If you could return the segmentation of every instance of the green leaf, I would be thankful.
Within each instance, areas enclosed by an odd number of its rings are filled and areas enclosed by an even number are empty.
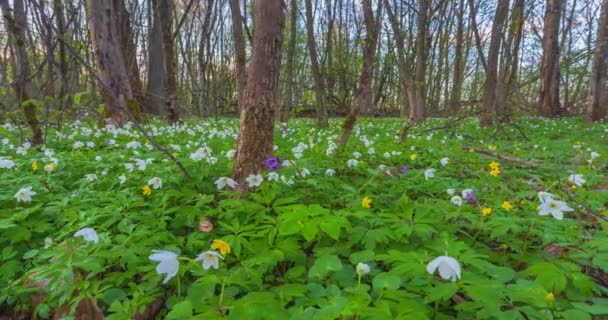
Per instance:
[[[375,291],[386,290],[397,290],[401,285],[401,280],[400,276],[384,272],[379,274],[375,276],[372,282],[373,287]]]
[[[170,312],[167,315],[166,319],[183,319],[192,316],[193,308],[192,302],[189,300],[184,300],[174,305]]]
[[[428,291],[425,300],[427,302],[444,301],[449,299],[457,292],[459,288],[456,283],[441,283]]]
[[[310,269],[308,274],[309,278],[313,278],[322,279],[328,275],[328,273],[338,271],[342,269],[342,263],[338,256],[334,255],[326,255],[318,258]]]

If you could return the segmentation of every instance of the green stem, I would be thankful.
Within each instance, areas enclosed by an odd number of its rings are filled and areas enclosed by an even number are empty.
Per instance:
[[[222,282],[221,290],[218,305],[218,310],[222,310],[222,306],[224,293],[225,285],[225,279],[223,279]]]

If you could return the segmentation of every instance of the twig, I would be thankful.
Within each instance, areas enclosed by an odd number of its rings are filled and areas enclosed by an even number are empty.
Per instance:
[[[499,154],[499,153],[492,152],[482,149],[467,146],[463,146],[461,150],[469,151],[469,153],[472,149],[474,152],[486,155],[510,162],[517,163],[526,166],[534,168],[538,168],[538,164],[533,162],[517,158],[507,156]]]

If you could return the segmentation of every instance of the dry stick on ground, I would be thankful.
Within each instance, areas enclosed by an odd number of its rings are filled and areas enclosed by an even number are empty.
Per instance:
[[[168,149],[157,142],[155,138],[148,134],[145,130],[135,119],[133,115],[130,111],[120,100],[113,96],[109,95],[120,108],[125,112],[132,123],[144,136],[156,149],[166,154],[179,168],[186,177],[191,178],[192,176],[180,160],[177,159]],[[63,38],[59,35],[57,35],[60,41],[63,41],[72,55],[80,64],[86,68],[103,91],[109,91],[108,87],[103,83],[96,73],[93,67],[92,67],[78,55],[75,49]]]
[[[517,158],[507,156],[499,154],[499,153],[492,152],[482,149],[467,146],[463,146],[462,149],[469,152],[472,150],[477,153],[478,153],[486,155],[510,162],[517,163],[526,166],[534,168],[538,168],[538,164],[533,162]],[[539,161],[541,160],[536,160]]]

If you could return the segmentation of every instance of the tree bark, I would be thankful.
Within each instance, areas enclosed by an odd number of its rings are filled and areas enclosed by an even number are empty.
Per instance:
[[[456,41],[454,57],[454,67],[452,85],[449,106],[450,113],[454,114],[458,112],[462,93],[462,87],[464,68],[464,58],[463,54],[464,50],[464,18],[465,4],[464,0],[460,0],[458,6],[456,14],[457,18],[457,28],[455,41]]]
[[[13,0],[14,11],[12,14],[7,0],[0,0],[0,7],[8,30],[12,37],[12,44],[16,57],[15,81],[12,84],[17,100],[18,105],[22,108],[26,122],[32,131],[31,143],[36,144],[40,144],[45,141],[36,116],[35,104],[28,101],[34,97],[34,91],[30,78],[30,73],[27,54],[25,46],[26,38],[27,18],[25,12],[23,0]]]
[[[397,57],[401,94],[402,98],[401,105],[401,115],[405,116],[408,104],[410,107],[415,105],[415,101],[414,99],[415,95],[412,89],[412,80],[406,60],[406,55],[405,38],[398,19],[388,2],[388,0],[384,0],[384,4],[394,36],[397,52]]]
[[[296,51],[297,31],[297,0],[291,0],[290,27],[290,36],[288,52],[287,59],[287,88],[286,92],[287,100],[283,108],[280,116],[280,120],[285,126],[288,121],[294,102],[293,95],[294,97],[294,72],[295,66],[294,64]]]
[[[415,102],[411,109],[409,121],[413,124],[418,123],[424,120],[426,109],[426,90],[425,79],[426,59],[427,49],[426,51],[429,23],[429,16],[430,4],[428,0],[418,0],[418,16],[416,42],[416,59],[414,79],[414,84]]]
[[[561,112],[559,96],[559,43],[558,38],[563,0],[547,0],[544,22],[543,51],[543,55],[541,69],[540,111],[541,116],[548,117],[557,117]]]
[[[142,92],[142,86],[140,72],[136,57],[136,48],[133,36],[133,32],[130,21],[130,15],[126,8],[125,0],[115,0],[118,14],[118,27],[119,41],[125,64],[125,68],[127,73],[132,93],[133,99],[130,105],[131,110],[136,120],[140,120],[141,106],[144,102],[144,98]]]
[[[371,88],[371,84],[376,51],[376,47],[378,39],[378,27],[380,24],[381,15],[378,11],[378,23],[374,19],[371,0],[363,0],[363,8],[365,24],[367,31],[367,36],[365,40],[365,45],[363,55],[363,63],[358,86],[355,94],[355,98],[353,106],[343,123],[340,137],[338,141],[338,145],[342,146],[346,145],[354,127],[358,115],[361,110],[365,110],[367,106],[371,104],[372,95]]]
[[[311,0],[305,0],[306,14],[307,44],[311,66],[311,70],[315,84],[315,89],[317,121],[319,127],[327,127],[327,110],[325,104],[325,83],[320,70],[314,32],[314,18]]]
[[[608,101],[606,91],[606,86],[608,62],[608,0],[603,0],[602,2],[600,19],[598,24],[597,43],[595,51],[590,83],[590,101],[587,112],[587,120],[591,122],[594,121],[598,121],[606,117]]]
[[[162,41],[158,8],[158,0],[149,0],[149,10],[150,14],[149,23],[150,27],[148,41],[148,71],[146,95],[146,111],[156,114],[161,114],[165,113],[164,106],[164,78],[165,78],[163,65],[164,61],[162,45]]]
[[[160,4],[158,8],[162,42],[164,78],[164,87],[165,109],[167,113],[167,120],[172,123],[179,121],[179,111],[177,105],[177,98],[176,61],[174,50],[174,43],[172,23],[172,15],[173,9],[172,0],[158,0]]]
[[[486,77],[484,85],[484,92],[482,102],[482,109],[480,117],[480,126],[484,128],[492,126],[496,115],[496,95],[498,72],[498,64],[502,35],[509,5],[509,0],[499,0],[497,6],[496,12],[492,28],[490,46],[488,54],[486,73]]]
[[[257,0],[255,4],[255,27],[253,53],[246,87],[243,93],[240,105],[240,127],[235,158],[233,166],[233,177],[238,184],[238,190],[247,190],[246,177],[251,174],[257,174],[264,169],[265,160],[272,155],[273,147],[273,110],[272,105],[276,91],[276,79],[280,69],[284,18],[281,0]]]
[[[235,58],[236,78],[238,95],[239,99],[239,105],[247,80],[246,57],[246,46],[243,31],[243,18],[241,14],[239,0],[230,0],[230,7],[232,18],[233,36],[234,40]]]

